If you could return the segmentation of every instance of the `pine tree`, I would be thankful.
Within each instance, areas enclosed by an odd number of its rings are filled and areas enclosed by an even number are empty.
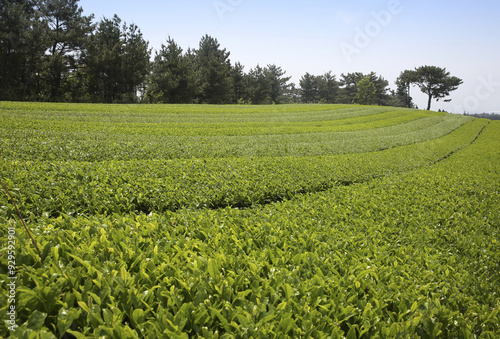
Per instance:
[[[38,100],[41,89],[40,77],[39,75],[43,68],[42,61],[46,47],[45,42],[46,30],[37,10],[35,1],[27,0],[20,0],[14,1],[0,0],[0,100]]]
[[[195,76],[193,72],[194,67],[191,59],[188,55],[184,55],[182,48],[178,46],[174,40],[169,37],[167,41],[167,45],[162,44],[160,51],[156,53],[148,85],[147,97],[150,102],[177,103],[192,103],[196,97],[196,89]]]
[[[285,77],[286,71],[282,70],[282,68],[277,66],[273,64],[271,64],[266,67],[264,71],[267,82],[269,86],[269,96],[272,104],[279,104],[283,102],[286,93],[289,86],[288,82],[292,77]]]
[[[450,73],[445,70],[447,69],[434,66],[422,66],[415,69],[416,78],[415,82],[422,92],[428,96],[428,100],[427,111],[431,108],[432,99],[440,100],[441,99],[448,96],[450,92],[455,90],[463,83],[462,79],[454,76],[450,76]]]
[[[121,19],[116,15],[111,19],[103,18],[94,33],[90,38],[85,54],[84,59],[88,79],[89,93],[93,101],[104,102],[132,102],[137,100],[137,94],[141,84],[145,82],[148,72],[150,51],[148,47],[148,43],[144,40],[140,31],[135,25],[121,25]]]
[[[406,70],[401,72],[395,83],[397,86],[397,90],[396,95],[399,100],[403,103],[404,107],[410,108],[414,108],[413,100],[410,94],[411,85],[416,82],[416,73],[410,70]]]
[[[68,78],[75,74],[79,65],[79,59],[82,47],[88,34],[93,30],[92,20],[94,16],[83,16],[83,9],[77,5],[80,0],[42,0],[40,7],[40,13],[42,18],[47,25],[47,31],[45,39],[47,44],[47,48],[44,58],[44,68],[43,77],[45,85],[46,98],[52,101],[60,100],[64,95]]]
[[[217,104],[230,103],[233,96],[232,91],[231,65],[229,57],[230,53],[225,49],[221,49],[219,43],[216,39],[206,35],[201,39],[198,50],[196,50],[196,66],[200,81],[200,89],[199,102],[204,103]]]
[[[336,79],[335,75],[330,71],[319,77],[318,82],[319,82],[318,86],[319,92],[319,102],[332,104],[336,102],[338,94],[339,88],[339,83]]]
[[[317,77],[310,74],[310,73],[306,72],[306,73],[299,81],[301,97],[301,101],[304,103],[317,103],[319,100],[319,90],[318,86]]]

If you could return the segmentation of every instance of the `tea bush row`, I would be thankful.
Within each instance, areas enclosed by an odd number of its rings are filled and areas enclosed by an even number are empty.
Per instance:
[[[284,108],[273,114],[268,106],[269,115],[258,113],[248,108],[230,113],[229,108],[221,108],[220,114],[208,113],[203,117],[190,115],[187,107],[185,114],[175,113],[175,107],[165,106],[164,110],[149,112],[146,106],[138,111],[106,113],[107,106],[96,106],[102,111],[92,112],[86,110],[86,106],[72,105],[74,111],[57,111],[58,105],[47,106],[50,110],[33,109],[24,111],[12,103],[0,104],[0,116],[2,120],[0,158],[20,160],[67,161],[149,160],[158,159],[265,156],[314,156],[375,151],[408,144],[425,141],[445,135],[472,118],[411,110],[401,111],[388,108],[383,109],[374,107],[369,108],[354,106],[350,108],[335,105],[323,107],[323,111],[315,110],[304,112],[302,106],[296,104],[297,113],[289,112]],[[129,110],[129,106],[117,106]],[[227,121],[231,116],[234,121]],[[175,122],[168,120],[174,118]]]
[[[29,161],[10,160],[0,164],[0,171],[9,187],[18,189],[18,203],[25,214],[56,216],[63,214],[75,215],[109,214],[113,213],[174,211],[183,208],[210,208],[233,207],[244,208],[293,198],[297,194],[321,191],[340,185],[347,185],[410,170],[414,168],[429,165],[470,144],[486,124],[485,120],[473,120],[445,136],[427,141],[375,152],[317,157],[262,157],[182,159],[142,161],[71,162]],[[2,195],[2,215],[14,216],[13,207],[8,208],[7,197]]]

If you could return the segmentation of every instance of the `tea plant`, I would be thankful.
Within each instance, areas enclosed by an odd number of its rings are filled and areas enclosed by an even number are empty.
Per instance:
[[[306,337],[319,338],[495,338],[500,336],[500,244],[498,239],[500,176],[500,123],[440,115],[418,118],[406,133],[419,137],[401,145],[393,140],[380,150],[321,155],[273,157],[271,153],[233,158],[204,157],[167,159],[156,152],[157,158],[120,160],[110,158],[95,162],[69,160],[15,159],[3,153],[0,175],[16,199],[42,252],[43,264],[27,235],[17,232],[17,331],[7,329],[7,255],[0,256],[0,332],[1,336],[57,338],[65,337],[154,338]],[[287,106],[284,113],[271,106],[255,108],[255,114],[295,117],[319,114],[325,118],[342,112],[342,119],[358,118],[359,106]],[[156,106],[32,105],[36,109],[62,113],[107,110],[117,118],[120,109],[150,118],[161,113]],[[5,240],[7,225],[16,225],[10,202],[3,196],[0,235]],[[226,119],[232,109],[242,119],[250,108],[234,106],[217,113],[215,107],[206,108],[210,119]],[[202,114],[198,106],[174,107],[171,115]],[[387,126],[364,130],[384,140]],[[419,124],[429,117],[445,123],[439,126]],[[403,134],[408,122],[401,122],[399,127]]]

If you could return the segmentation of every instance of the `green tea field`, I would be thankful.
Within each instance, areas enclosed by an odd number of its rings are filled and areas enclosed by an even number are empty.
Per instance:
[[[0,102],[0,179],[5,187],[0,193],[0,337],[25,338],[479,338],[500,338],[500,122],[444,113],[387,107],[351,105],[280,105],[258,106],[228,105],[109,105]],[[34,242],[23,227],[24,221]]]

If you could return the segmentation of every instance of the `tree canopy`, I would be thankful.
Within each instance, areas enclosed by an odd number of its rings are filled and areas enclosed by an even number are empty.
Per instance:
[[[405,107],[410,108],[414,108],[413,100],[410,94],[411,85],[416,82],[417,78],[416,73],[410,70],[406,70],[402,72],[396,81],[397,89],[396,95],[398,100],[403,103]]]
[[[445,68],[441,68],[436,66],[422,66],[415,69],[414,74],[414,81],[423,93],[425,93],[428,97],[428,103],[427,110],[430,110],[432,101],[434,99],[439,100],[450,95],[450,92],[456,90],[459,85],[463,83],[462,79],[454,76],[450,76],[450,72],[447,72]]]
[[[357,93],[355,98],[354,103],[365,105],[372,105],[377,98],[377,93],[376,88],[374,84],[371,80],[369,76],[366,76],[357,83]]]

